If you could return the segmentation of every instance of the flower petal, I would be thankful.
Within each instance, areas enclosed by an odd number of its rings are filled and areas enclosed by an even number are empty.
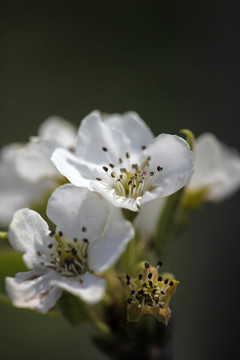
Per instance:
[[[52,116],[48,118],[41,124],[41,125],[38,131],[38,135],[42,138],[50,140],[55,139],[53,140],[57,141],[59,146],[66,147],[70,147],[75,146],[77,133],[76,129],[72,124],[61,117],[57,116]]]
[[[79,158],[91,163],[101,165],[105,165],[111,162],[116,164],[120,157],[124,158],[126,153],[130,148],[130,142],[128,138],[122,132],[117,129],[109,127],[106,123],[102,120],[99,112],[95,111],[83,119],[79,129],[78,136],[76,153]]]
[[[56,189],[49,200],[47,208],[47,215],[57,226],[57,231],[62,231],[68,237],[72,239],[76,238],[80,239],[87,238],[90,242],[100,237],[104,231],[109,214],[109,209],[105,202],[102,201],[101,196],[84,188],[78,188],[69,184],[68,184]]]
[[[76,156],[67,150],[58,148],[53,153],[51,159],[54,164],[60,173],[68,179],[73,185],[78,186],[82,186],[89,187],[89,179],[95,179],[94,175],[89,168],[89,167],[84,164],[82,164]]]
[[[47,177],[56,177],[58,174],[50,159],[53,152],[59,145],[57,141],[51,140],[32,137],[29,143],[24,146],[16,155],[16,167],[20,175],[28,181],[34,182]]]
[[[112,213],[111,211],[111,216],[108,227],[106,231],[102,237],[98,240],[89,244],[89,263],[90,269],[100,274],[109,268],[112,267],[125,250],[128,243],[134,236],[134,229],[129,221],[123,220],[121,210],[116,207]]]
[[[20,273],[16,274],[15,278],[9,277],[6,278],[6,288],[8,295],[12,301],[14,306],[21,308],[29,308],[37,311],[42,313],[46,313],[52,309],[62,294],[62,290],[59,288],[50,284],[50,280],[52,280],[55,275],[52,271],[42,272],[34,270],[28,272]]]
[[[193,168],[193,154],[190,150],[189,146],[185,140],[175,135],[162,134],[155,138],[146,151],[146,154],[151,157],[149,171],[154,171],[155,175],[155,179],[152,185],[157,187],[155,192],[162,197],[170,195],[180,189],[188,183],[194,171]],[[158,166],[163,167],[162,171],[158,172]]]
[[[38,213],[29,209],[20,209],[14,214],[13,219],[10,225],[9,230],[9,240],[13,248],[17,251],[24,253],[23,259],[27,267],[30,268],[39,267],[41,259],[37,254],[38,250],[44,252],[46,247],[45,241],[49,234],[48,224],[44,221]]]
[[[126,208],[132,211],[139,211],[139,209],[135,199],[129,197],[129,198],[122,196],[117,195],[115,189],[112,189],[106,185],[100,182],[96,181],[93,181],[89,182],[89,188],[93,191],[99,192],[106,199],[113,205],[119,207]]]
[[[153,235],[156,229],[157,221],[159,220],[160,214],[164,206],[166,198],[157,198],[157,199],[144,203],[139,213],[135,219],[134,222],[136,231],[143,235],[144,236],[149,236]]]
[[[195,163],[196,171],[191,180],[187,189],[193,191],[199,190],[204,187],[209,187],[209,191],[207,193],[208,200],[217,201],[222,200],[236,191],[240,185],[240,157],[238,152],[220,143],[214,135],[209,133],[205,133],[196,139],[195,146]]]
[[[139,152],[143,146],[148,146],[154,137],[150,129],[146,124],[139,116],[136,112],[128,112],[122,115],[116,114],[111,115],[107,117],[105,121],[107,125],[120,131],[126,134],[129,139],[131,143],[131,150]]]
[[[87,302],[92,304],[100,301],[104,294],[106,283],[104,279],[91,275],[88,271],[83,275],[81,275],[77,278],[73,278],[63,277],[57,280],[55,279],[51,281],[51,285],[60,287],[61,289],[65,290]]]

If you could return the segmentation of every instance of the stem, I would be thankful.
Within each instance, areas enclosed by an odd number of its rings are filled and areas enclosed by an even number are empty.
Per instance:
[[[177,192],[168,197],[164,206],[163,210],[161,214],[160,220],[158,223],[155,234],[156,249],[159,257],[160,256],[161,257],[169,236],[175,224],[175,221],[176,215],[184,193],[184,187]]]
[[[111,330],[108,325],[104,322],[97,316],[95,312],[93,312],[90,308],[89,311],[89,319],[94,327],[98,330],[103,334],[105,335],[109,335],[111,334]]]

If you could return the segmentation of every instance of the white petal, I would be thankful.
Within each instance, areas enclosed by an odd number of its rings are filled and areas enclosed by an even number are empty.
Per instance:
[[[109,209],[105,202],[103,202],[100,195],[90,191],[85,188],[79,188],[69,184],[68,184],[56,189],[49,200],[47,208],[47,215],[57,226],[57,231],[61,230],[68,237],[72,239],[76,237],[80,240],[86,237],[90,242],[101,236],[103,232],[107,222],[109,214]],[[83,232],[82,229],[86,227],[87,231]]]
[[[119,130],[124,133],[128,137],[131,142],[131,147],[133,151],[140,151],[142,146],[148,146],[151,141],[152,141],[154,137],[150,129],[142,119],[141,119],[137,113],[133,112],[128,112],[122,115],[116,114],[111,115],[107,117],[105,121],[107,125],[111,127]]]
[[[188,189],[193,191],[201,188],[202,187],[209,187],[208,200],[217,201],[222,200],[234,193],[240,186],[240,156],[235,150],[228,148],[217,140],[215,136],[209,133],[205,133],[196,139],[195,148],[195,164],[196,170],[189,184]]]
[[[166,198],[158,198],[156,199],[151,201],[143,204],[138,215],[137,216],[134,221],[136,231],[143,235],[144,236],[151,236],[155,232],[158,220],[159,220],[160,214],[164,206]]]
[[[1,202],[0,211],[0,223],[8,225],[11,220],[14,212],[21,208],[28,206],[34,206],[35,203],[42,202],[42,200],[56,185],[55,180],[47,179],[35,182],[29,182],[27,178],[21,176],[18,171],[16,165],[16,159],[22,150],[22,146],[18,144],[12,144],[3,148],[1,152],[0,165],[0,204]]]
[[[54,151],[51,158],[52,161],[60,173],[68,179],[73,185],[89,187],[89,179],[95,179],[94,174],[92,174],[90,170],[86,165],[82,164],[76,156],[70,152],[64,149],[59,148]]]
[[[179,137],[174,135],[162,134],[155,138],[151,145],[147,148],[146,152],[151,158],[149,171],[154,171],[155,175],[153,185],[157,187],[156,192],[160,196],[168,196],[180,189],[188,183],[193,173],[193,155],[186,141]],[[158,166],[164,169],[160,172],[156,171]]]
[[[6,277],[6,290],[8,294],[14,305],[14,306],[22,308],[29,308],[37,311],[42,313],[46,313],[52,309],[62,294],[62,290],[59,288],[50,284],[50,279],[51,281],[54,275],[53,272],[49,271],[42,273],[38,271],[33,270],[28,272],[20,273],[16,274],[16,278]]]
[[[54,150],[59,146],[57,142],[53,140],[42,139],[36,137],[32,137],[29,143],[22,147],[20,151],[16,155],[16,166],[19,173],[22,177],[34,182],[41,179],[45,178],[56,177],[58,173],[53,165],[51,161],[51,156]]]
[[[130,142],[128,138],[122,132],[117,129],[109,127],[101,118],[99,113],[95,111],[86,117],[82,122],[80,126],[78,134],[77,147],[76,153],[79,158],[91,163],[101,165],[106,165],[111,162],[111,163],[116,164],[121,156],[124,159],[126,152],[130,150]],[[108,149],[104,152],[103,148]]]
[[[57,143],[58,141],[58,146],[67,147],[65,148],[75,146],[76,142],[76,137],[77,133],[76,129],[72,124],[61,117],[57,116],[52,116],[48,118],[41,124],[41,125],[39,129],[38,134],[41,138],[52,140],[53,138]]]
[[[57,286],[64,290],[65,290],[87,302],[92,304],[97,302],[101,300],[103,296],[105,291],[106,283],[104,279],[92,275],[88,272],[85,273],[77,278],[73,278],[63,277],[60,280],[52,280],[51,285]]]
[[[38,250],[42,252],[46,249],[46,239],[49,233],[48,224],[43,220],[39,214],[34,211],[27,209],[20,209],[14,214],[13,219],[10,225],[9,230],[9,240],[13,248],[18,251],[24,253],[23,259],[25,263],[28,268],[33,268],[39,266],[41,261],[41,257],[37,255]]]
[[[89,248],[89,265],[90,269],[100,274],[114,265],[115,263],[125,250],[129,241],[134,238],[134,230],[130,222],[125,220],[122,214],[121,209],[110,205],[111,214],[108,226],[103,236],[99,239],[94,242],[90,243]]]
[[[126,208],[132,211],[139,211],[139,209],[135,200],[135,199],[117,195],[115,189],[110,188],[106,185],[100,182],[96,181],[92,181],[90,182],[89,183],[89,187],[91,190],[99,192],[106,199],[113,205],[118,207],[125,208]]]

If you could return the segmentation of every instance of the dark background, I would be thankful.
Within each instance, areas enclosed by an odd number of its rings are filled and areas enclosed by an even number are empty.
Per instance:
[[[239,52],[239,9],[237,1],[137,1],[44,1],[34,2],[14,1],[2,2],[0,6],[0,99],[1,145],[18,141],[27,141],[30,135],[36,134],[38,126],[49,115],[59,114],[78,125],[81,119],[93,109],[111,113],[135,110],[151,127],[156,134],[161,132],[176,133],[183,128],[190,128],[196,136],[205,131],[210,131],[227,144],[240,150],[239,135],[239,95],[240,91]],[[240,238],[239,211],[239,194],[217,205],[209,204],[194,217],[190,227],[178,242],[169,246],[167,270],[172,271],[181,282],[173,303],[175,323],[174,338],[174,360],[222,360],[236,358],[234,354],[239,352],[239,306],[238,287]],[[0,352],[9,359],[105,359],[89,342],[89,327],[84,325],[73,329],[62,320],[51,319],[17,310],[0,305]]]

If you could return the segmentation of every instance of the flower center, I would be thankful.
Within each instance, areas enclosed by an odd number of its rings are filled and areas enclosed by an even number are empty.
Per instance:
[[[147,263],[145,263],[145,270],[142,274],[141,272],[136,279],[131,278],[127,273],[126,278],[126,284],[129,289],[129,296],[127,300],[128,304],[137,304],[139,308],[146,306],[157,306],[163,308],[165,303],[163,298],[166,294],[166,291],[173,285],[173,281],[169,281],[168,279],[163,280],[161,276],[159,276],[158,271],[159,266],[161,266],[161,262],[159,262],[157,267],[153,268]]]
[[[49,255],[45,257],[39,250],[38,255],[42,257],[43,261],[40,263],[43,265],[54,270],[62,275],[67,276],[76,276],[85,273],[88,269],[88,247],[89,241],[85,238],[81,240],[75,238],[71,240],[65,237],[61,231],[57,235],[52,231],[49,235],[52,241],[48,244],[48,248],[51,251]]]
[[[129,152],[125,152],[126,159],[118,158],[118,164],[116,165],[109,163],[108,166],[103,166],[102,168],[104,172],[103,176],[96,178],[96,180],[104,182],[110,183],[111,187],[115,189],[117,195],[135,199],[141,196],[147,191],[151,191],[155,189],[153,182],[155,178],[163,169],[160,165],[156,167],[156,171],[149,171],[151,157],[147,156],[141,165],[131,162],[131,157]],[[103,146],[102,150],[107,153],[108,149]],[[141,149],[145,150],[147,146],[142,146]],[[122,167],[123,163],[127,166]]]

